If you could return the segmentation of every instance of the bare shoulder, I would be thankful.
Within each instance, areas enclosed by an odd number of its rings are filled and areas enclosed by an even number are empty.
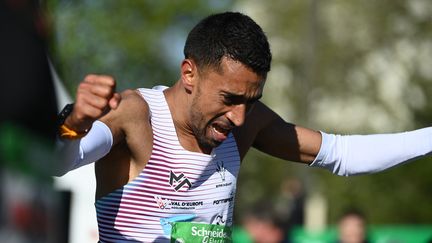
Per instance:
[[[100,119],[109,126],[113,134],[114,139],[114,143],[118,143],[120,141],[124,139],[128,132],[134,129],[134,127],[138,127],[147,126],[148,121],[150,116],[149,107],[147,103],[137,90],[132,90],[128,89],[120,93],[121,97],[121,100],[117,109],[109,111],[105,116]]]
[[[278,115],[272,110],[264,104],[262,102],[258,101],[250,112],[247,116],[244,123],[241,127],[236,128],[233,132],[236,139],[240,154],[242,159],[253,144],[258,135],[259,135],[260,131],[271,123],[277,121],[282,121],[279,115]]]
[[[140,91],[134,90],[130,89],[126,90],[121,93],[122,101],[120,104],[123,107],[118,107],[124,111],[122,112],[134,114],[132,116],[138,118],[144,116],[148,117],[149,115],[149,108],[148,104],[139,92]]]
[[[122,112],[122,123],[125,124],[124,127],[125,132],[129,132],[133,133],[135,129],[145,129],[149,128],[150,124],[150,109],[148,104],[139,92],[138,90],[126,90],[121,93],[122,98],[122,102],[121,102],[119,107]]]

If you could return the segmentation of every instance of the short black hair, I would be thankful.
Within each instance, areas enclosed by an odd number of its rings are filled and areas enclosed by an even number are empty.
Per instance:
[[[240,62],[250,68],[258,75],[265,78],[270,70],[271,54],[269,44],[266,36],[260,26],[249,17],[241,13],[235,12],[226,12],[217,14],[211,15],[202,20],[192,29],[187,38],[184,49],[185,58],[189,58],[195,61],[198,67],[206,67],[219,68],[221,63],[221,59],[225,56]]]

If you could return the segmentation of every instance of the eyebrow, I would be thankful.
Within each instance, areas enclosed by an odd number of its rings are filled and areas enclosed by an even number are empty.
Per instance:
[[[249,98],[247,98],[243,95],[241,94],[231,93],[233,92],[221,91],[222,95],[227,98],[242,99],[246,100],[248,102],[254,102],[260,100],[262,97],[262,93],[257,96]]]

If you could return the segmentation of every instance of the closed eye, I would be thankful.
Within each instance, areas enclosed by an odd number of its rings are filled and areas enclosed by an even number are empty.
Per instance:
[[[244,103],[243,98],[244,97],[238,96],[228,95],[224,95],[223,99],[223,103],[226,105],[232,106],[230,105],[236,105]]]
[[[242,104],[251,105],[255,103],[262,97],[261,95],[256,97],[251,98],[249,99],[242,95],[228,94],[223,94],[223,103],[226,105],[237,105]]]

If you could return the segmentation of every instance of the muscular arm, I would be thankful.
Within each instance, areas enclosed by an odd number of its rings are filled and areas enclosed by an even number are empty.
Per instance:
[[[109,126],[113,134],[114,146],[120,143],[124,143],[127,147],[134,162],[144,164],[148,159],[148,151],[151,151],[152,143],[152,132],[150,122],[150,113],[148,105],[138,92],[135,90],[127,90],[121,93],[122,101],[117,109],[112,111],[100,119],[103,122]]]
[[[106,122],[114,134],[114,144],[109,153],[95,163],[95,170],[97,187],[96,188],[96,197],[99,198],[126,184],[137,176],[144,168],[149,158],[152,147],[152,132],[149,120],[150,118],[148,105],[137,91],[129,90],[122,93],[122,101],[117,110],[101,118],[102,121]]]
[[[64,138],[59,140],[57,144],[58,166],[54,171],[54,175],[62,175],[73,169],[100,159],[119,143],[129,144],[139,144],[131,140],[138,136],[129,136],[134,134],[132,133],[144,134],[139,137],[147,138],[148,130],[148,120],[149,114],[147,104],[136,91],[124,91],[121,95],[115,92],[115,81],[112,77],[103,75],[87,75],[84,80],[79,86],[77,92],[75,105],[73,111],[66,119],[65,124],[68,128],[80,132],[90,130],[83,138],[79,139]],[[145,153],[133,153],[135,148],[133,146],[130,149],[132,155]],[[146,148],[146,143],[142,146]],[[142,161],[139,157],[137,160]]]
[[[338,175],[345,176],[378,172],[432,153],[432,127],[401,133],[345,136],[322,133],[304,128],[285,122],[262,103],[258,103],[239,134],[240,150],[242,156],[251,145],[264,152],[282,159],[306,163],[312,166],[325,168]],[[247,144],[246,139],[251,139],[251,143]]]
[[[283,159],[296,162],[311,163],[319,152],[321,141],[321,133],[286,122],[277,114],[262,103],[258,101],[255,106],[247,118],[244,125],[235,132],[236,137],[238,141],[241,157],[243,158],[250,146],[252,146],[265,153]]]
[[[128,146],[130,152],[124,157],[137,157],[136,161],[146,161],[146,158],[140,158],[142,153],[135,152],[138,143],[143,148],[148,147],[152,140],[149,137],[151,133],[148,121],[149,117],[148,106],[136,91],[127,90],[121,93],[121,102],[116,109],[111,110],[97,121],[93,122],[90,130],[87,135],[80,139],[74,140],[63,139],[58,141],[59,164],[61,165],[56,174],[62,175],[69,171],[79,167],[96,161],[107,155],[109,161],[109,152],[117,147],[118,144],[123,144]],[[140,132],[144,141],[138,142],[133,140],[137,137],[132,135]]]

